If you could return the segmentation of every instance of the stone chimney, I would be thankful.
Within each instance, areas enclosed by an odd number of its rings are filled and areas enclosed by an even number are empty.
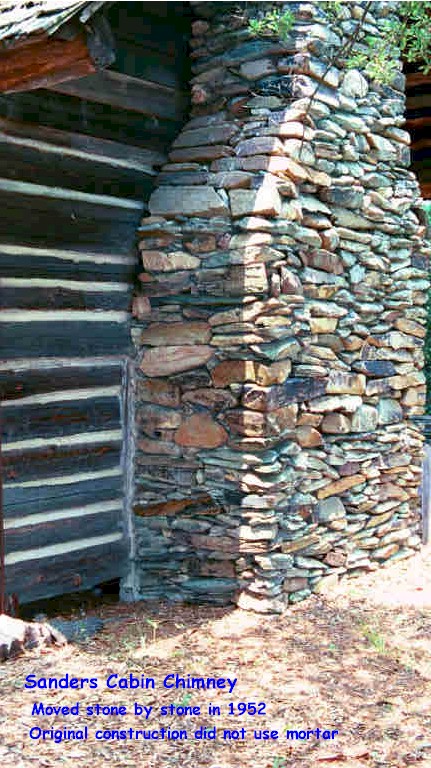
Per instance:
[[[163,166],[139,233],[143,270],[135,303],[137,359],[136,392],[136,593],[139,597],[227,603],[261,611],[279,611],[343,575],[370,571],[411,554],[420,544],[420,484],[422,435],[410,418],[422,413],[424,404],[423,343],[425,334],[428,255],[415,209],[421,201],[417,182],[409,167],[409,136],[404,130],[404,76],[399,69],[390,86],[380,86],[342,61],[343,45],[361,23],[364,5],[344,3],[338,22],[328,17],[323,3],[288,3],[296,18],[287,38],[252,36],[249,17],[263,17],[273,3],[195,3],[196,13],[206,15],[193,23],[191,117],[172,146],[167,165]],[[364,23],[367,33],[377,34],[393,3],[373,3]]]

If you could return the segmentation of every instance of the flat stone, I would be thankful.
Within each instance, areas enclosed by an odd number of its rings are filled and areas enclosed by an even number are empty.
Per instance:
[[[321,499],[318,504],[316,510],[316,514],[318,522],[326,523],[345,518],[346,512],[344,505],[338,497],[334,496],[331,496],[325,499]]]
[[[236,189],[229,192],[232,215],[235,218],[251,215],[259,215],[273,217],[278,215],[281,210],[281,198],[275,184],[267,183],[263,183],[258,190],[254,190]]]
[[[233,124],[223,123],[222,124],[209,126],[192,130],[183,130],[173,142],[172,147],[176,148],[191,147],[195,147],[200,145],[217,144],[223,144],[228,143],[231,138],[235,135],[237,129]]]
[[[169,158],[172,163],[177,162],[177,163],[186,162],[207,163],[222,158],[229,158],[234,155],[234,151],[231,146],[224,144],[213,144],[209,145],[199,145],[195,147],[188,147],[173,149],[169,152]]]
[[[395,327],[400,331],[407,334],[410,334],[419,338],[425,338],[426,334],[426,328],[422,325],[414,321],[410,320],[406,318],[398,318],[395,323]]]
[[[306,260],[308,266],[335,275],[342,275],[345,271],[343,262],[339,256],[326,250],[318,250],[316,251],[311,251],[307,256]]]
[[[342,567],[345,565],[347,556],[346,552],[339,550],[335,550],[328,552],[324,559],[325,563],[330,566],[335,567]]]
[[[364,98],[367,94],[369,89],[368,82],[358,69],[352,69],[345,72],[340,90],[344,95],[354,98]]]
[[[364,374],[366,377],[373,378],[387,377],[396,374],[396,369],[393,363],[389,361],[369,360],[362,361],[357,361],[353,362],[352,367],[357,371]]]
[[[261,263],[243,265],[235,265],[229,268],[227,274],[223,292],[227,295],[238,295],[263,294],[268,291],[268,282],[265,264]]]
[[[336,413],[330,413],[325,415],[322,421],[320,428],[323,433],[334,434],[343,434],[348,433],[352,430],[350,419],[343,414],[335,412]]]
[[[282,613],[285,607],[283,602],[280,600],[254,596],[249,593],[241,592],[236,601],[238,608],[247,611],[252,611],[258,613],[268,614],[275,613]]]
[[[290,578],[286,578],[283,583],[283,591],[288,593],[297,591],[305,589],[308,587],[308,579],[304,577],[294,577]]]
[[[319,542],[319,538],[318,534],[313,533],[301,537],[293,541],[289,542],[282,542],[281,549],[282,553],[286,554],[303,550],[304,549],[313,544],[317,544]]]
[[[298,163],[291,159],[284,156],[271,156],[262,154],[249,157],[239,158],[238,163],[239,167],[245,171],[267,171],[282,177],[287,177],[296,182],[306,181],[309,177],[309,171],[303,167]]]
[[[298,426],[296,429],[295,435],[298,442],[301,447],[316,447],[321,446],[323,442],[322,437],[319,431],[312,426],[308,425],[304,425],[302,426]]]
[[[326,499],[327,497],[339,494],[355,486],[366,482],[366,477],[360,473],[352,476],[343,478],[334,482],[328,484],[318,490],[317,495],[318,499]]]
[[[276,66],[274,65],[273,60],[269,58],[260,59],[243,63],[240,67],[240,72],[241,76],[250,81],[257,80],[268,75],[274,74],[277,70]]]
[[[284,156],[284,147],[282,142],[278,138],[261,136],[257,136],[257,137],[239,142],[235,149],[237,156],[242,157],[265,154]]]
[[[398,401],[390,398],[381,398],[379,401],[377,406],[378,420],[378,425],[384,425],[401,422],[403,419],[403,410]]]
[[[327,394],[343,394],[360,395],[365,393],[366,380],[364,375],[347,374],[342,372],[334,371],[330,373],[327,385]]]
[[[312,334],[322,334],[331,333],[336,330],[338,322],[337,318],[310,318],[310,330]]]
[[[366,432],[373,431],[376,429],[378,421],[378,414],[375,407],[363,404],[356,411],[353,415],[352,422],[352,432]]]
[[[234,383],[244,383],[248,382],[255,383],[261,386],[268,386],[274,384],[281,384],[287,379],[290,373],[292,365],[290,360],[277,362],[267,366],[254,361],[234,360],[230,361],[225,361],[216,366],[212,371],[212,378],[215,386],[224,387]]]
[[[185,252],[173,252],[167,253],[159,251],[145,250],[140,252],[144,269],[153,272],[167,272],[185,270],[193,270],[199,267],[200,263],[200,259]]]
[[[138,401],[142,401],[151,402],[155,404],[171,407],[176,407],[180,405],[180,391],[179,387],[168,381],[161,379],[145,379],[139,378],[136,387],[137,397]]]
[[[216,410],[220,410],[235,406],[237,402],[236,398],[229,392],[223,389],[199,388],[183,394],[183,402],[192,403]]]
[[[251,186],[252,176],[251,174],[243,171],[232,171],[228,172],[219,172],[212,177],[212,183],[215,188],[223,187],[225,189],[249,188]]]
[[[395,543],[389,544],[385,546],[378,548],[371,552],[371,558],[378,560],[386,560],[393,555],[399,550],[399,545]]]
[[[295,359],[300,351],[300,346],[294,338],[289,337],[263,345],[256,346],[253,350],[267,358],[273,361],[282,360],[286,358]]]
[[[148,435],[154,436],[157,431],[167,429],[165,430],[176,429],[181,423],[182,418],[180,411],[153,404],[144,404],[140,406],[137,417],[137,422]]]
[[[193,369],[205,364],[210,360],[213,354],[213,350],[210,346],[204,345],[174,345],[176,346],[156,347],[145,351],[139,367],[142,372],[151,377],[163,376],[177,373]]]
[[[364,197],[364,193],[361,187],[348,186],[332,186],[331,188],[322,190],[321,197],[325,202],[333,204],[333,205],[354,210],[360,210],[362,206]]]
[[[246,384],[243,391],[242,400],[243,404],[248,408],[259,411],[271,411],[294,402],[303,402],[319,395],[325,388],[324,382],[310,377],[311,378],[290,378],[280,385],[275,385],[268,387],[260,387]]]
[[[170,346],[175,345],[204,344],[210,340],[211,336],[211,328],[207,323],[196,321],[189,322],[155,323],[150,325],[141,333],[141,343],[147,345],[155,346],[166,345]]]
[[[208,218],[216,216],[227,216],[229,213],[227,205],[217,193],[214,188],[207,186],[186,186],[182,187],[172,186],[163,186],[155,190],[151,196],[149,202],[149,209],[152,214],[170,217],[183,216],[192,216]]]
[[[178,445],[196,448],[215,448],[220,446],[227,442],[228,435],[225,429],[208,415],[202,413],[198,414],[193,414],[190,418],[183,422],[175,434],[175,441]]]
[[[353,414],[362,403],[362,398],[354,395],[342,395],[336,396],[331,396],[319,398],[311,401],[309,407],[310,411],[322,413],[331,412],[338,410]]]

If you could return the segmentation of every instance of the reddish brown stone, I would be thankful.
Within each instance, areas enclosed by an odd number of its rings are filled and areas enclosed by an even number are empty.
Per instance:
[[[364,483],[366,479],[365,475],[358,474],[349,477],[345,477],[334,482],[330,483],[317,491],[317,498],[322,499],[338,494],[355,486]]]
[[[324,562],[329,565],[335,567],[341,567],[345,565],[347,554],[343,551],[339,550],[335,550],[328,553],[324,559]]]
[[[310,426],[299,426],[296,430],[296,437],[299,444],[303,447],[316,447],[322,444],[323,440],[321,434],[314,427]]]
[[[181,453],[180,448],[172,442],[155,439],[146,438],[138,441],[137,446],[138,450],[146,454],[151,454],[167,456],[179,456]]]
[[[144,268],[151,272],[166,272],[186,270],[195,270],[200,264],[200,260],[196,257],[184,252],[174,252],[166,253],[161,251],[143,250],[141,256]]]
[[[236,398],[229,392],[222,389],[200,388],[195,390],[192,390],[183,396],[183,401],[201,405],[205,407],[220,410],[220,409],[231,408],[236,405]]]
[[[336,413],[330,413],[325,415],[321,424],[321,428],[322,432],[330,434],[344,434],[351,431],[351,424],[349,419],[342,413],[334,412]]]
[[[216,514],[221,511],[220,507],[216,506],[214,501],[208,494],[204,494],[195,498],[167,501],[151,505],[147,505],[139,502],[134,505],[134,514],[141,517],[154,516],[176,515],[180,513],[184,513],[184,515],[192,515],[200,513],[205,515],[210,514]]]
[[[155,323],[147,327],[141,334],[141,343],[147,345],[153,346],[179,344],[205,344],[210,340],[211,334],[211,329],[207,323],[189,321],[191,322],[159,323]]]
[[[167,381],[162,379],[139,379],[137,383],[137,399],[140,400],[170,407],[176,407],[180,405],[180,391],[178,387]]]
[[[193,253],[207,253],[216,250],[216,239],[214,235],[207,235],[198,235],[192,239],[185,242],[185,244],[188,250]]]
[[[228,437],[226,430],[208,415],[204,414],[193,414],[190,418],[185,421],[178,430],[175,435],[175,442],[180,445],[188,447],[205,448],[215,448],[221,446],[227,441]]]
[[[204,345],[180,345],[178,346],[157,347],[149,349],[145,352],[140,365],[142,372],[151,377],[164,376],[194,369],[208,362],[211,358],[213,354],[213,350],[210,346]]]
[[[148,298],[144,296],[136,296],[133,298],[132,311],[132,316],[138,319],[142,319],[148,316],[151,312],[151,304]]]

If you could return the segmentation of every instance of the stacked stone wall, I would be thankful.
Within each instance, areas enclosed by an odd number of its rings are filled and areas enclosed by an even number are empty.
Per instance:
[[[294,3],[295,23],[288,40],[251,37],[248,16],[273,8],[271,4],[205,3],[195,9],[206,16],[194,21],[192,45],[192,117],[174,143],[167,163],[162,169],[139,235],[143,269],[135,309],[134,339],[138,356],[136,388],[136,588],[139,596],[236,603],[259,610],[279,610],[343,574],[365,572],[407,556],[420,544],[419,494],[422,436],[411,417],[422,413],[424,401],[423,346],[426,319],[427,257],[418,211],[421,191],[409,167],[409,136],[404,130],[404,77],[400,70],[389,87],[374,84],[358,70],[348,70],[337,56],[360,21],[365,5],[344,3],[339,21],[330,24],[322,3]],[[374,3],[363,27],[368,34],[377,34],[394,4]]]

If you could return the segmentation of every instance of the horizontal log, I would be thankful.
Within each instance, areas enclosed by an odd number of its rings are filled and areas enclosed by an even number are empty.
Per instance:
[[[58,247],[68,251],[75,248],[122,253],[130,253],[135,241],[135,233],[140,217],[141,212],[138,208],[130,210],[118,208],[88,200],[74,200],[63,197],[38,196],[35,190],[28,195],[24,190],[0,189],[0,209],[2,213],[0,220],[0,240],[8,244]]]
[[[130,283],[137,270],[137,258],[133,256],[111,253],[91,253],[79,242],[75,242],[70,250],[52,247],[24,246],[20,244],[0,243],[0,273],[5,277],[15,277],[24,279],[33,278],[38,279],[51,278],[113,281],[112,282],[126,281]]]
[[[109,195],[105,195],[93,194],[59,186],[53,186],[11,179],[0,178],[0,194],[20,195],[30,198],[37,198],[38,201],[42,199],[52,200],[67,201],[75,206],[80,204],[100,207],[107,207],[108,209],[119,209],[119,216],[121,210],[130,211],[137,211],[141,212],[142,208],[141,202],[137,200],[130,200]],[[109,213],[112,217],[112,210]]]
[[[36,480],[42,485],[53,478],[73,474],[93,472],[119,468],[121,456],[121,440],[107,441],[98,445],[58,446],[49,446],[32,450],[19,449],[9,453],[5,452],[3,458],[4,484],[21,483],[32,480]]]
[[[103,366],[92,367],[76,366],[56,366],[43,369],[0,370],[0,400],[5,401],[12,400],[16,401],[28,397],[53,393],[61,397],[63,389],[69,393],[95,387],[95,396],[101,387],[120,386],[122,375],[122,365],[118,363],[107,363]]]
[[[406,74],[406,86],[407,90],[414,87],[425,85],[429,85],[431,82],[431,74],[427,74],[419,72],[411,72]]]
[[[76,80],[72,80],[55,85],[51,90],[108,105],[174,121],[181,119],[187,109],[188,101],[186,94],[175,89],[112,71],[104,71]]]
[[[6,566],[6,590],[8,594],[16,593],[21,603],[90,588],[96,585],[126,575],[128,567],[127,557],[128,551],[127,544],[124,538],[117,538],[117,534],[108,535],[116,538],[107,540],[77,543],[75,549],[53,555],[47,555],[42,552],[40,557],[31,560],[25,559]]]
[[[83,517],[74,517],[48,521],[17,527],[6,527],[5,534],[5,556],[24,550],[32,549],[80,540],[84,534],[86,538],[103,536],[107,534],[122,532],[122,509],[114,510],[87,515]]]
[[[422,193],[422,197],[427,200],[431,199],[431,182],[429,183],[420,183],[421,193]]]
[[[15,518],[28,515],[50,513],[60,508],[65,509],[72,506],[102,503],[120,502],[122,498],[123,477],[121,468],[118,466],[113,469],[74,475],[68,473],[67,468],[64,474],[45,478],[42,484],[40,480],[19,482],[5,483],[3,491],[3,497],[5,518]]]
[[[70,309],[75,310],[89,310],[122,311],[126,312],[130,309],[132,287],[126,291],[114,291],[115,284],[111,284],[111,291],[101,291],[69,290],[64,287],[56,287],[54,280],[52,286],[40,287],[33,287],[31,278],[26,281],[22,279],[27,285],[17,286],[14,278],[0,278],[1,305],[3,309],[56,310]],[[15,285],[10,285],[10,282],[15,282]]]
[[[0,95],[0,114],[9,119],[31,125],[37,114],[39,123],[49,130],[57,130],[61,132],[75,134],[96,142],[102,141],[124,147],[125,150],[148,153],[148,162],[157,167],[161,165],[157,158],[161,155],[165,156],[173,140],[179,132],[183,120],[182,116],[176,121],[158,118],[156,134],[154,130],[154,117],[104,104],[100,104],[68,95],[42,90],[8,95]],[[150,155],[156,155],[156,159],[153,164]]]
[[[130,333],[126,323],[110,322],[104,322],[94,317],[92,313],[81,313],[89,315],[87,322],[83,320],[72,322],[68,320],[63,320],[59,311],[57,321],[39,321],[34,315],[25,322],[1,322],[0,330],[1,338],[1,358],[6,359],[14,359],[34,356],[37,349],[37,357],[68,357],[111,354],[128,354],[131,348]]]
[[[2,408],[2,417],[3,447],[7,447],[8,443],[26,439],[60,437],[67,435],[75,435],[81,432],[86,433],[114,429],[120,427],[120,403],[118,397],[95,397],[88,400],[83,400],[30,405],[24,404],[19,406],[3,403]]]
[[[86,34],[79,33],[72,39],[64,39],[42,35],[37,35],[28,39],[26,44],[7,48],[3,50],[0,58],[0,92],[13,92],[47,87],[63,80],[83,77],[96,71],[96,66],[91,57],[87,45]]]
[[[56,508],[46,511],[41,511],[37,513],[28,514],[22,511],[21,515],[10,515],[5,522],[5,529],[11,531],[58,521],[76,519],[82,519],[92,515],[103,514],[107,512],[116,512],[121,516],[123,508],[123,503],[121,497],[117,499],[66,508]]]
[[[60,153],[65,157],[105,164],[108,169],[115,167],[133,170],[148,174],[154,173],[154,168],[160,166],[166,161],[166,157],[163,153],[93,136],[89,136],[76,132],[59,130],[35,123],[20,122],[3,118],[0,122],[0,141],[22,147],[29,147],[38,148],[46,152],[52,151],[55,155]],[[37,99],[43,104],[43,95],[29,94],[29,98]],[[23,95],[14,97],[14,103],[19,103],[19,99],[24,99]],[[58,108],[64,108],[63,102]],[[55,98],[51,93],[50,98]]]
[[[64,154],[61,146],[56,153],[50,146],[37,141],[36,146],[24,146],[6,138],[0,133],[0,178],[30,183],[36,179],[44,186],[53,187],[60,185],[65,189],[79,191],[99,197],[113,197],[117,199],[129,199],[139,201],[148,199],[153,185],[152,179],[156,172],[155,168],[145,170],[131,169],[86,157],[84,153],[80,156]]]

